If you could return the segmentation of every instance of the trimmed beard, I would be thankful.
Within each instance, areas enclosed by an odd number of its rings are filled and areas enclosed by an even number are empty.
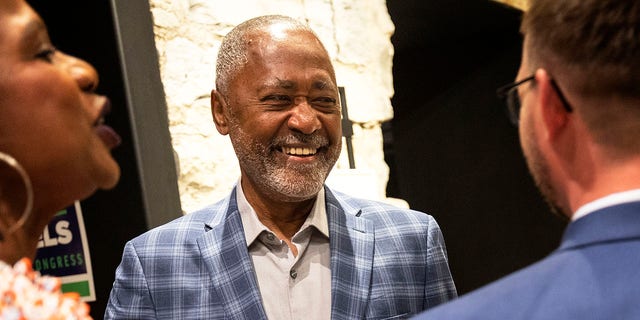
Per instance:
[[[294,132],[285,137],[276,137],[268,146],[256,140],[244,131],[236,121],[231,121],[229,130],[232,144],[236,153],[240,166],[252,183],[273,200],[288,202],[297,202],[311,199],[315,197],[321,189],[330,171],[337,160],[341,149],[341,141],[336,145],[330,146],[327,138],[318,134],[307,135]],[[315,155],[320,160],[313,163],[301,164],[292,164],[288,163],[283,166],[274,155],[278,146],[292,143],[309,143],[315,146],[322,146],[328,148],[326,152],[320,152]]]
[[[537,188],[553,214],[560,217],[566,221],[569,216],[558,200],[558,192],[551,182],[550,169],[548,163],[543,156],[534,139],[531,134],[526,137],[528,149],[523,147],[523,153],[524,153],[527,166]]]

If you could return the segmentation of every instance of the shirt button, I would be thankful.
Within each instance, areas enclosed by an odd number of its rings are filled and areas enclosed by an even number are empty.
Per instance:
[[[290,273],[291,278],[296,279],[297,277],[297,271],[295,270],[291,270]]]

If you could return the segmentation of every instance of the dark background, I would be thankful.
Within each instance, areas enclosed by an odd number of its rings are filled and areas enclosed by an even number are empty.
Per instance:
[[[112,111],[106,120],[122,137],[122,144],[112,152],[121,169],[121,179],[115,189],[108,191],[99,191],[87,200],[81,202],[86,231],[89,243],[97,301],[90,303],[93,319],[102,319],[111,288],[114,280],[116,268],[120,261],[125,242],[147,230],[144,206],[141,197],[142,193],[132,132],[129,107],[126,100],[124,84],[110,5],[108,0],[72,1],[31,0],[28,1],[41,16],[49,28],[49,33],[53,43],[59,50],[82,58],[90,63],[97,69],[100,76],[99,93],[106,94],[111,99]]]
[[[552,251],[559,243],[564,222],[551,213],[535,188],[520,150],[517,129],[508,122],[502,103],[495,97],[496,88],[513,81],[519,66],[522,39],[518,31],[522,12],[488,0],[388,0],[387,5],[396,30],[392,38],[395,50],[393,71],[395,92],[393,99],[394,119],[384,126],[386,159],[391,171],[387,196],[405,199],[413,209],[424,211],[434,216],[442,229],[447,246],[451,268],[459,293],[463,294],[540,259]]]
[[[393,71],[395,94],[392,100],[395,115],[393,120],[383,125],[385,156],[391,170],[387,196],[406,199],[412,208],[426,212],[436,217],[445,236],[453,275],[460,295],[542,258],[557,246],[564,222],[552,215],[537,192],[529,175],[519,147],[517,129],[508,122],[501,103],[495,96],[495,88],[513,81],[519,65],[521,38],[518,32],[520,12],[487,0],[387,0],[387,6],[397,30],[392,38],[395,50]],[[122,169],[122,179],[114,190],[97,194],[82,202],[94,273],[97,301],[91,304],[93,317],[101,320],[125,241],[147,230],[136,150],[132,135],[130,108],[127,104],[118,45],[114,29],[114,16],[108,0],[72,1],[30,0],[30,4],[40,13],[48,26],[53,43],[61,50],[82,57],[95,66],[102,78],[98,91],[110,96],[114,109],[106,121],[123,136],[123,144],[113,152]]]

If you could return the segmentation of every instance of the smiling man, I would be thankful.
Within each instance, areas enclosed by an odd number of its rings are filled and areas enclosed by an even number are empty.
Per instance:
[[[445,245],[437,222],[427,214],[355,198],[331,190],[323,184],[341,151],[341,114],[334,70],[327,52],[317,37],[307,26],[285,16],[263,16],[246,21],[235,28],[225,37],[218,55],[216,87],[211,96],[212,114],[216,128],[222,135],[229,135],[242,170],[239,182],[228,197],[217,203],[146,233],[128,243],[118,270],[106,314],[108,319],[402,319],[454,298],[456,293],[448,266]]]

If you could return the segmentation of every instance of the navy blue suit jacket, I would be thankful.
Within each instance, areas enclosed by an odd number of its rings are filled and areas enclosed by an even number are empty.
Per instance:
[[[640,202],[632,202],[598,210],[569,224],[564,234],[560,247],[549,256],[537,263],[449,303],[437,307],[419,315],[416,319],[458,320],[471,319],[559,319],[563,320],[572,319],[640,319]]]

